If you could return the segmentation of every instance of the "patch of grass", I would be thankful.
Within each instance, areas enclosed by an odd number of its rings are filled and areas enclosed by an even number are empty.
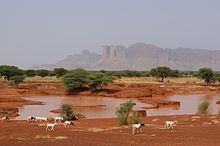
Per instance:
[[[24,81],[25,82],[35,82],[33,83],[38,82],[42,83],[57,82],[62,82],[61,78],[57,78],[56,76],[52,76],[51,78],[51,76],[43,77],[37,76],[33,76],[35,77],[26,77]]]
[[[0,115],[5,115],[10,114],[6,111],[0,111]]]
[[[197,113],[198,114],[207,114],[208,112],[208,108],[210,104],[209,101],[204,101],[198,106]]]
[[[121,78],[116,80],[113,82],[120,83],[160,83],[158,78],[154,77],[123,77]],[[175,83],[204,83],[204,81],[198,78],[194,77],[185,77],[171,78],[169,77],[164,79],[164,82]]]

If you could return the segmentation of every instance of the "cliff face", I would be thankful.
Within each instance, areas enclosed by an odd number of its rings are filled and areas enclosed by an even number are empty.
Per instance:
[[[198,49],[180,48],[174,49],[160,48],[154,45],[147,44],[143,43],[136,43],[126,48],[123,46],[117,45],[119,46],[102,46],[101,51],[101,55],[96,54],[88,51],[83,51],[82,54],[70,56],[63,60],[53,65],[47,66],[50,68],[59,67],[63,67],[68,69],[72,69],[80,67],[91,70],[98,70],[102,69],[107,70],[124,70],[128,69],[133,70],[149,70],[156,67],[161,66],[165,66],[169,67],[173,69],[184,70],[197,70],[203,67],[210,67],[215,70],[220,70],[220,50],[206,50]]]

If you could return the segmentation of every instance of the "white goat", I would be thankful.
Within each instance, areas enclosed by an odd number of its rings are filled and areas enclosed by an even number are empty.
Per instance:
[[[54,126],[58,124],[56,123],[53,124],[50,123],[46,124],[46,132],[48,129],[49,128],[54,131]]]
[[[47,122],[49,120],[45,117],[41,117],[41,120],[45,122]]]
[[[55,117],[54,119],[56,123],[57,121],[61,123],[64,119],[61,117]]]
[[[76,125],[71,121],[65,121],[64,123],[65,127],[70,127],[70,125]]]
[[[135,135],[137,133],[142,133],[142,132],[141,128],[146,125],[144,124],[133,124],[132,129],[132,134]]]
[[[9,119],[7,116],[3,116],[5,117],[2,117],[2,122],[6,122],[10,120]]]
[[[37,122],[41,122],[42,120],[42,118],[40,117],[35,117],[35,121]]]
[[[169,129],[173,129],[177,122],[176,120],[174,121],[166,121],[165,124],[165,128]]]

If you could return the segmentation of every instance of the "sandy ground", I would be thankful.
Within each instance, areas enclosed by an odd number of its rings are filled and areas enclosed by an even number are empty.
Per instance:
[[[142,128],[142,133],[132,135],[132,130],[131,126],[124,126],[118,127],[116,119],[86,119],[75,121],[75,126],[68,128],[61,124],[55,127],[55,131],[45,131],[45,124],[28,123],[25,121],[10,121],[6,124],[7,123],[0,123],[0,146],[27,146],[31,145],[48,146],[63,146],[65,145],[86,146],[145,146],[151,145],[152,146],[169,146],[184,145],[189,146],[193,145],[216,146],[220,145],[220,137],[219,133],[220,129],[220,117],[214,116],[157,116],[153,117],[147,117],[141,121],[148,125]],[[164,124],[166,120],[178,120],[177,124],[173,130],[164,128]]]

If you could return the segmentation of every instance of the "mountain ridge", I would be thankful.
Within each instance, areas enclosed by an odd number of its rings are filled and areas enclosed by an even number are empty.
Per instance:
[[[101,47],[101,54],[94,53],[87,50],[85,50],[80,54],[71,55],[64,59],[54,64],[51,64],[36,66],[32,68],[37,69],[51,69],[61,67],[68,69],[74,69],[80,67],[89,70],[102,70],[100,69],[107,70],[149,70],[156,67],[161,66],[165,66],[169,67],[173,69],[192,71],[197,70],[204,67],[210,67],[215,70],[220,70],[220,50],[208,50],[202,49],[182,48],[180,47],[175,49],[165,48],[161,48],[157,46],[152,44],[140,43],[136,43],[127,47],[120,45],[115,46],[105,45]]]

